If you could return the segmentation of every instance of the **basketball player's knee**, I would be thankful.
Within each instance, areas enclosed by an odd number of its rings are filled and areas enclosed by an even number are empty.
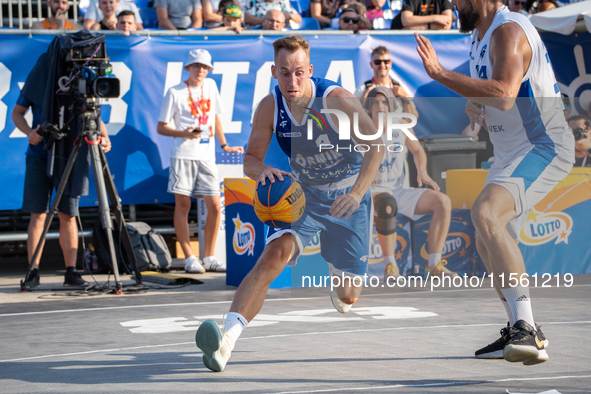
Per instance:
[[[256,269],[264,271],[272,271],[283,270],[288,261],[290,257],[291,251],[291,245],[287,244],[285,245],[282,243],[271,243],[265,249],[259,260],[256,265]]]
[[[389,235],[396,232],[396,217],[398,210],[397,202],[393,196],[389,193],[384,192],[376,195],[374,198],[375,211],[375,215],[374,219],[376,224],[376,229],[379,234],[384,235]]]
[[[472,206],[471,213],[471,217],[474,225],[480,233],[484,234],[490,228],[493,223],[493,218],[491,214],[491,210],[489,208],[486,204],[480,204],[476,203]]]
[[[437,208],[443,212],[447,213],[451,213],[452,206],[451,205],[451,201],[449,197],[446,194],[442,193],[438,193],[437,206]]]

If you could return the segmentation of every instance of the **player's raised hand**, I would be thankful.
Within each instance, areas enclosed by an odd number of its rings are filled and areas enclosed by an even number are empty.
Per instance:
[[[470,100],[469,100],[466,105],[465,111],[468,116],[470,120],[470,125],[473,132],[475,124],[482,125],[484,121],[484,111],[483,106]]]
[[[436,52],[427,38],[415,32],[415,38],[418,44],[417,51],[422,59],[425,70],[431,78],[436,79],[435,76],[443,70],[443,68],[440,64],[438,60]]]
[[[339,218],[345,214],[345,219],[347,219],[351,216],[353,212],[359,208],[361,198],[355,195],[351,194],[346,194],[338,197],[333,203],[330,209],[330,214],[334,217]]]
[[[276,168],[270,167],[266,167],[261,174],[257,180],[256,183],[255,189],[257,189],[259,185],[266,186],[266,179],[269,179],[270,183],[275,183],[275,179],[276,177],[279,181],[283,181],[285,176],[293,178],[292,174],[288,172],[280,170]]]

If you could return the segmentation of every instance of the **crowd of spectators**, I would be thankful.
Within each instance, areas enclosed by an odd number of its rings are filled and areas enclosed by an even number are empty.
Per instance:
[[[83,28],[94,30],[124,30],[128,36],[131,31],[147,28],[173,30],[201,29],[232,30],[239,33],[247,29],[276,30],[301,29],[323,29],[359,31],[377,29],[444,30],[457,28],[457,18],[450,0],[407,0],[395,2],[391,0],[310,0],[306,9],[301,9],[298,0],[154,0],[141,10],[152,16],[145,26],[140,10],[133,0],[87,0],[87,6],[79,9],[84,18],[81,24],[67,19],[70,3],[66,0],[47,0],[47,5],[51,12],[49,17],[32,25],[32,29],[52,29],[75,30]],[[517,12],[525,15],[550,10],[560,6],[555,0],[505,0],[506,4],[512,12]],[[130,25],[125,28],[118,28],[118,15],[126,10],[126,23]],[[225,15],[225,9],[231,5],[233,11]],[[237,14],[241,15],[239,23],[237,19]]]

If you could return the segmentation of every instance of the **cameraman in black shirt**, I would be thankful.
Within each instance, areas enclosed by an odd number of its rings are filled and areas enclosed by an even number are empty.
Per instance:
[[[591,121],[588,117],[581,115],[576,115],[568,118],[568,125],[573,132],[575,139],[575,167],[591,167]]]

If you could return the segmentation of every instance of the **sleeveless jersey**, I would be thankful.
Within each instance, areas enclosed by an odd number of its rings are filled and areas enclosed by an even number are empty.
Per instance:
[[[470,58],[470,72],[473,79],[492,80],[492,66],[489,55],[492,34],[496,28],[506,23],[517,23],[524,32],[532,51],[532,57],[526,73],[523,78],[514,106],[505,112],[489,106],[484,107],[486,123],[494,149],[495,163],[503,165],[520,156],[532,151],[548,160],[552,160],[556,156],[568,162],[572,162],[574,141],[564,117],[562,100],[547,51],[537,31],[525,16],[517,13],[510,12],[505,5],[497,10],[492,24],[480,42],[477,29],[473,31]]]
[[[389,141],[383,138],[385,145],[386,145],[382,162],[374,179],[371,185],[372,194],[383,192],[389,192],[399,187],[403,187],[405,175],[404,170],[404,162],[407,150],[405,145],[406,135],[400,130],[394,130],[392,136],[392,140]]]
[[[46,19],[42,21],[42,23],[45,29],[53,30],[57,29],[57,26],[56,26],[51,23]],[[63,30],[75,30],[75,26],[74,25],[71,21],[67,20],[66,21],[64,25]]]
[[[322,114],[321,110],[327,108],[326,97],[333,89],[340,86],[334,82],[324,79],[312,77],[310,81],[312,90],[312,95],[306,112],[300,124],[293,118],[285,99],[277,86],[272,92],[275,100],[274,121],[274,132],[281,149],[289,157],[292,173],[297,181],[309,185],[318,185],[337,182],[358,174],[363,160],[363,155],[354,149],[355,141],[339,140],[338,128],[333,122],[330,114]],[[320,151],[320,144],[328,144],[334,147],[330,149],[324,148]],[[308,138],[308,129],[311,125],[312,129],[312,139]]]

